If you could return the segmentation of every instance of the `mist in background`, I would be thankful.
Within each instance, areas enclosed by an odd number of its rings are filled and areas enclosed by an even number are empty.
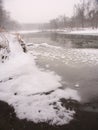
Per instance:
[[[71,28],[69,29],[76,28],[93,28],[93,29],[98,27],[98,0],[0,0],[0,26],[1,28],[12,29],[19,29],[26,30],[39,29],[43,30],[48,29],[62,29]]]

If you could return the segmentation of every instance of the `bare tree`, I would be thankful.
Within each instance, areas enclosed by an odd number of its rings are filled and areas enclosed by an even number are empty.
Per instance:
[[[6,29],[7,30],[11,29],[9,30],[19,28],[19,24],[11,19],[10,16],[9,12],[6,11],[3,7],[3,0],[0,0],[0,29],[2,30]]]
[[[56,18],[57,19],[52,19],[50,22],[43,26],[43,27],[47,28],[46,27],[53,29],[58,29],[71,28],[71,29],[75,27],[76,28],[77,26],[77,29],[81,27],[84,28],[84,27],[88,27],[97,28],[98,26],[98,0],[79,0],[81,1],[74,6],[74,11],[73,11],[74,13],[72,17],[70,18],[68,18],[64,15],[62,15]]]
[[[0,0],[0,28],[2,26],[3,22],[3,13],[2,4],[2,0]]]
[[[76,5],[74,6],[75,10],[76,26],[77,24],[77,26],[81,26],[83,29],[85,25],[85,11],[86,5],[84,0],[83,0],[81,1]]]

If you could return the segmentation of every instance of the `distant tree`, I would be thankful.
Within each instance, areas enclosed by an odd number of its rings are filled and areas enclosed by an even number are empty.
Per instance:
[[[97,28],[98,26],[98,0],[95,0],[94,5],[94,9],[93,7],[94,12],[93,17],[94,21],[94,25],[96,25],[93,27]]]
[[[91,26],[89,27],[96,28],[98,27],[98,0],[94,0],[92,1],[90,0],[90,2],[88,12],[87,19],[88,17],[88,23],[91,23],[89,25]]]
[[[94,28],[98,28],[98,0],[81,0],[76,4],[74,5],[73,16],[70,18],[69,18],[64,15],[62,15],[54,19],[52,19],[49,23],[45,24],[42,25],[43,29],[45,28],[56,29],[60,29],[69,28],[71,29],[75,27],[76,29],[77,27],[77,29],[81,27],[81,28],[90,27]]]
[[[50,21],[50,28],[53,29],[58,29],[58,19],[57,18]]]
[[[80,1],[76,6],[75,4],[76,15],[75,13],[76,17],[75,15],[76,18],[77,26],[79,26],[83,28],[84,28],[85,22],[85,13],[86,5],[84,0]]]
[[[19,24],[11,19],[10,16],[10,14],[5,10],[4,10],[3,6],[3,2],[4,1],[0,0],[0,28],[3,29],[10,30],[14,29],[19,28]]]
[[[74,22],[77,27],[83,27],[81,28],[87,27],[91,27],[89,26],[93,27],[95,24],[95,18],[98,16],[95,16],[96,12],[95,14],[96,11],[94,10],[98,9],[98,7],[95,7],[96,4],[95,3],[96,0],[81,0],[79,3],[74,6],[74,11],[75,9],[74,13],[75,11],[74,15],[73,19],[74,17]]]
[[[2,0],[0,0],[0,28],[2,26],[3,22],[3,9],[2,4]]]

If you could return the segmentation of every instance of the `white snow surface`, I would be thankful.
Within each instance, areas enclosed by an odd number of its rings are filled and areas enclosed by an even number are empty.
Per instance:
[[[61,125],[69,123],[74,117],[75,111],[73,110],[69,110],[62,106],[60,100],[61,98],[68,99],[73,99],[79,101],[80,101],[80,97],[77,92],[78,91],[68,88],[64,90],[59,88],[62,86],[60,82],[61,81],[61,77],[54,73],[47,70],[43,70],[37,66],[34,59],[30,54],[26,53],[24,53],[15,35],[4,33],[5,37],[8,39],[9,43],[9,47],[10,51],[9,58],[6,62],[2,64],[0,62],[0,100],[7,102],[8,104],[13,106],[15,110],[17,117],[21,119],[27,119],[28,121],[32,121],[36,123],[41,122],[46,122],[52,125]],[[48,94],[45,93],[48,92]]]
[[[43,32],[40,30],[23,30],[21,31],[17,31],[17,33],[22,34],[34,33]],[[10,32],[16,34],[16,30],[15,32],[12,31]]]
[[[81,29],[80,27],[80,29],[66,30],[67,29],[60,31],[62,32],[58,32],[61,33],[70,34],[83,35],[93,35],[98,36],[98,29],[87,28]]]
[[[50,32],[54,32],[61,33],[65,34],[63,33],[67,34],[71,34],[84,35],[98,35],[98,28],[94,29],[90,28],[76,28],[68,29],[70,28],[67,28],[63,29],[47,29],[43,31]],[[42,32],[42,30],[27,30],[29,31],[25,30],[23,31],[19,31],[16,33],[24,34],[31,33],[35,33]],[[17,32],[13,32],[11,33],[15,33]]]

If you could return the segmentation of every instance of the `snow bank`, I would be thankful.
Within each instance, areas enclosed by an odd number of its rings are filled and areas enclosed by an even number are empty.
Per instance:
[[[21,119],[26,119],[32,121],[36,123],[41,122],[46,122],[52,125],[61,125],[69,123],[73,118],[75,111],[73,110],[65,109],[67,108],[61,105],[60,99],[64,98],[65,99],[73,99],[79,101],[80,101],[80,98],[76,90],[68,89],[63,90],[59,88],[62,86],[60,82],[61,81],[61,77],[57,75],[53,72],[42,70],[36,66],[35,62],[32,56],[23,52],[21,46],[18,42],[16,36],[9,34],[5,34],[5,35],[9,42],[9,46],[10,52],[9,59],[6,63],[2,64],[0,64],[0,100],[7,102],[8,104],[13,106],[15,110],[17,116]]]
[[[69,123],[72,120],[75,113],[75,111],[73,110],[66,109],[66,107],[62,106],[60,100],[61,98],[65,99],[69,99],[69,98],[73,99],[78,100],[80,101],[80,97],[79,97],[77,92],[75,91],[77,90],[67,89],[64,90],[58,89],[51,93],[47,95],[43,93],[36,94],[32,94],[32,92],[28,93],[28,92],[20,92],[19,90],[22,90],[19,87],[17,90],[17,86],[16,85],[16,89],[12,87],[8,86],[8,87],[5,87],[7,84],[4,85],[4,88],[2,87],[3,89],[0,88],[0,99],[7,102],[15,108],[15,111],[17,115],[20,119],[27,119],[28,121],[32,121],[36,123],[41,122],[46,122],[52,125],[61,125]],[[7,90],[5,89],[7,88]]]
[[[40,30],[22,30],[24,31],[20,30],[22,31],[17,31],[17,33],[22,34],[34,33],[43,32]],[[13,31],[10,33],[16,34],[16,30],[14,33]]]
[[[71,34],[84,35],[93,35],[98,36],[98,29],[85,28],[83,29],[77,29],[79,30],[75,29],[71,31],[67,31],[65,30],[64,32],[64,30],[61,32],[59,33]]]

